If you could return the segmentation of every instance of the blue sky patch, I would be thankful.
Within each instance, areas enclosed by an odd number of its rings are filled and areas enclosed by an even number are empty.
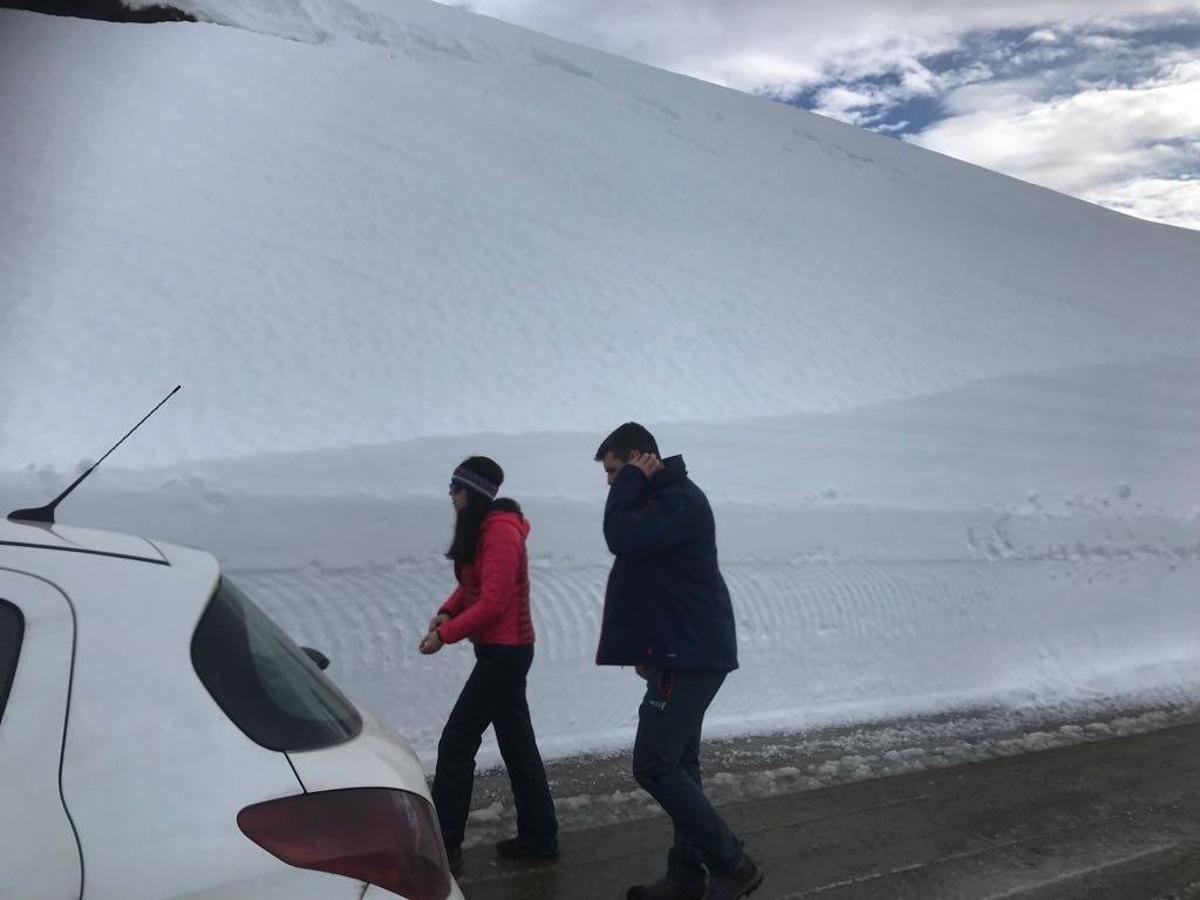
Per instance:
[[[970,32],[962,36],[960,45],[951,51],[917,58],[917,62],[945,88],[921,92],[904,89],[904,72],[897,68],[851,79],[831,70],[828,79],[780,100],[791,105],[847,119],[867,128],[898,137],[917,135],[949,114],[944,101],[950,92],[965,83],[986,83],[1021,79],[1039,82],[1041,97],[1067,96],[1092,87],[1133,86],[1151,77],[1165,54],[1175,51],[1200,48],[1200,15],[1169,21],[1145,21],[1126,28],[1098,26],[1070,31],[1050,23],[1025,27]],[[829,90],[839,88],[867,95],[878,102],[854,107],[843,114],[825,104]]]

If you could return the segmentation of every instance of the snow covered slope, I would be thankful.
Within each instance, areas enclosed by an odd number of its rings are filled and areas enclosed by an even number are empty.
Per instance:
[[[1192,297],[1200,272],[1197,234],[1143,223],[798,110],[642,66],[422,0],[387,3],[390,15],[340,1],[185,4],[199,13],[317,44],[212,25],[122,26],[5,12],[0,20],[0,120],[5,123],[6,170],[0,193],[5,342],[0,360],[0,467],[72,463],[164,389],[183,381],[188,394],[155,439],[128,447],[125,463],[240,456],[482,431],[598,430],[633,416],[659,423],[827,411],[954,388],[988,377],[1195,352],[1200,322]],[[31,365],[45,390],[16,390]]]
[[[530,688],[539,734],[552,755],[627,742],[636,717],[637,680],[591,665],[607,560],[598,527],[604,484],[591,452],[610,427],[634,417],[655,428],[666,452],[681,452],[716,504],[723,561],[738,615],[743,663],[712,709],[715,733],[975,708],[1186,702],[1200,694],[1200,303],[1200,234],[1141,222],[826,119],[570,45],[424,0],[189,1],[182,4],[212,25],[120,26],[0,11],[0,119],[6,165],[0,178],[0,496],[10,509],[46,500],[178,381],[186,390],[60,510],[65,520],[207,546],[297,636],[330,653],[338,679],[429,752],[470,659],[461,647],[427,660],[414,652],[425,622],[449,589],[447,474],[467,454],[495,455],[530,514],[539,653]]]

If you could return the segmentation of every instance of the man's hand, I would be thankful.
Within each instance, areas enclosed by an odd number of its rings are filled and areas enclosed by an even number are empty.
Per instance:
[[[450,615],[445,613],[439,613],[431,619],[427,630],[434,633],[440,625],[450,620]]]
[[[628,463],[641,471],[647,478],[651,478],[665,467],[656,454],[650,453],[643,453],[639,451],[632,451]]]
[[[431,630],[422,640],[418,648],[422,654],[428,655],[436,653],[443,648],[444,643],[436,630]]]

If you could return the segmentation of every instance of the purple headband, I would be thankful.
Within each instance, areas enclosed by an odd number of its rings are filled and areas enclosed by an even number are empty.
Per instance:
[[[468,469],[461,466],[455,469],[451,480],[479,493],[491,500],[495,498],[499,490],[499,486]]]

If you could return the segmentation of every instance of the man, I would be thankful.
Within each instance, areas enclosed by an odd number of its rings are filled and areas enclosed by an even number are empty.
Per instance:
[[[597,659],[599,665],[632,665],[647,682],[633,755],[633,773],[638,783],[668,812],[675,830],[665,878],[629,888],[627,900],[732,900],[749,895],[761,884],[764,876],[702,791],[699,755],[703,716],[728,673],[738,667],[734,621],[729,595],[718,566],[714,518],[706,496],[689,478],[681,455],[661,461],[656,440],[644,426],[630,422],[618,428],[604,440],[594,456],[607,473],[610,490],[604,513],[604,536],[615,559],[608,581]]]

